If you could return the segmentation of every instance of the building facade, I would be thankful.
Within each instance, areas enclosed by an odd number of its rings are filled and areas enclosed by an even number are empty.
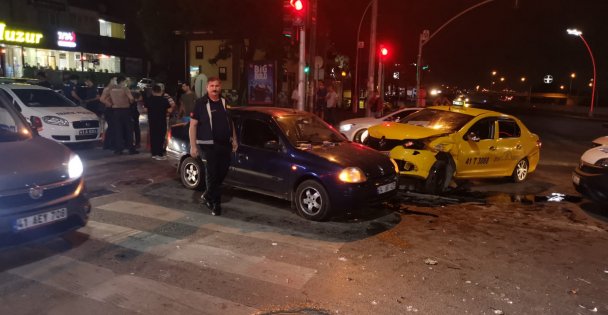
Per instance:
[[[143,69],[142,57],[132,55],[127,46],[125,24],[118,22],[95,11],[72,6],[65,0],[0,0],[0,76],[16,78],[30,76],[40,70],[81,72],[128,73],[140,74]]]

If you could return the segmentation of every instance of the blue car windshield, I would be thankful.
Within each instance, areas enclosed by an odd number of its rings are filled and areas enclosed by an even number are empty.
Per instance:
[[[41,89],[12,89],[12,92],[16,94],[19,99],[28,107],[76,107],[78,106],[68,99],[62,95],[56,92],[51,90]]]
[[[32,134],[28,127],[18,115],[20,115],[17,112],[6,107],[8,103],[4,101],[4,99],[0,98],[0,142],[10,142],[23,140],[31,138]]]
[[[297,147],[302,143],[321,144],[328,142],[332,143],[345,141],[345,139],[336,131],[319,118],[312,115],[288,115],[277,117],[275,119],[283,132],[289,140],[291,144]]]
[[[444,131],[447,133],[453,133],[459,130],[467,123],[475,117],[473,116],[456,112],[432,109],[423,109],[404,118],[399,123],[414,125],[431,128]]]

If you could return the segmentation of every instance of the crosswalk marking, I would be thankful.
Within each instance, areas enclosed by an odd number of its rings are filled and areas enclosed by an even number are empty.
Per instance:
[[[261,257],[246,255],[230,250],[209,246],[203,243],[204,239],[194,242],[182,240],[156,234],[99,222],[92,221],[81,231],[89,234],[91,238],[99,238],[104,241],[127,248],[159,256],[163,259],[186,262],[198,265],[203,264],[211,268],[252,278],[263,281],[298,289],[303,287],[315,274],[316,270],[300,266],[280,262]],[[112,236],[112,230],[117,234]]]
[[[280,242],[316,251],[323,250],[333,252],[341,248],[344,244],[344,242],[319,240],[317,235],[292,230],[288,230],[271,226],[235,220],[224,217],[215,217],[200,213],[195,213],[191,212],[186,215],[180,211],[155,205],[130,201],[118,201],[95,207],[104,210],[135,215],[148,218],[169,221],[187,225],[219,232],[233,234],[260,239],[272,242]],[[171,220],[168,218],[181,218],[178,220]]]
[[[80,261],[61,255],[57,255],[9,270],[9,273],[44,284],[51,287],[72,293],[72,294],[99,301],[113,304],[128,310],[150,314],[154,313],[168,314],[253,314],[258,311],[250,307],[214,296],[177,287],[141,277],[126,275],[117,275],[111,270]]]

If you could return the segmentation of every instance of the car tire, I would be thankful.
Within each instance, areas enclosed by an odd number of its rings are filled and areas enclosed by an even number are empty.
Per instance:
[[[294,204],[299,215],[309,220],[316,221],[325,221],[329,217],[331,210],[330,200],[326,190],[320,183],[314,180],[305,180],[297,188],[294,197]]]
[[[516,165],[511,176],[511,180],[516,183],[522,182],[525,181],[528,176],[529,170],[529,164],[528,160],[524,158],[524,159],[520,160]]]
[[[361,139],[362,134],[366,131],[367,131],[367,128],[363,128],[365,129],[361,129],[356,132],[353,138],[353,142],[359,143],[363,143],[363,141]]]
[[[449,184],[448,179],[448,164],[444,161],[436,161],[430,169],[429,174],[424,183],[424,189],[426,193],[433,194],[439,194],[443,193]]]
[[[205,185],[204,177],[204,165],[199,159],[188,157],[180,164],[180,178],[183,185],[188,189],[195,190],[199,190],[203,189]]]

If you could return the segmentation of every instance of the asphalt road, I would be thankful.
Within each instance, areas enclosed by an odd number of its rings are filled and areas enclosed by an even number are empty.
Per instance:
[[[501,180],[472,181],[446,197],[438,197],[402,192],[399,201],[346,214],[326,223],[309,222],[298,217],[286,202],[238,190],[226,189],[223,217],[213,217],[196,202],[201,193],[182,188],[174,170],[164,161],[152,160],[148,154],[118,157],[100,149],[76,149],[85,161],[86,179],[94,208],[90,224],[70,237],[0,252],[0,314],[405,314],[608,314],[608,211],[579,198],[570,182],[571,171],[592,139],[607,133],[598,122],[560,117],[520,116],[543,140],[541,165],[524,184],[508,184]],[[549,202],[546,197],[554,192],[566,193],[569,197],[563,202]]]

